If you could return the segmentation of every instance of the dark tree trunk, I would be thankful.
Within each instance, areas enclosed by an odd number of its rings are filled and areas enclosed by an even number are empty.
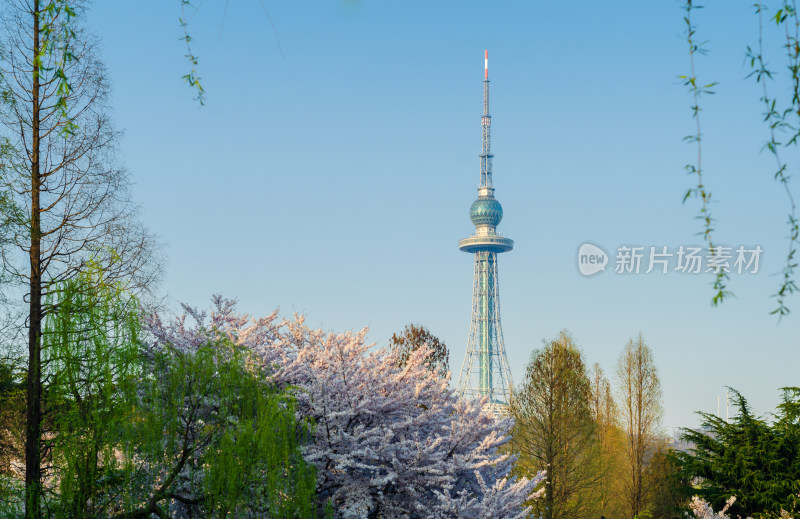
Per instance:
[[[33,48],[34,58],[32,92],[33,113],[31,143],[31,180],[30,287],[29,326],[29,370],[27,380],[26,432],[25,455],[26,469],[25,476],[26,498],[26,519],[41,519],[40,501],[42,492],[41,455],[42,393],[41,368],[42,281],[40,245],[40,171],[39,167],[40,135],[40,83],[39,79],[40,49],[40,0],[33,0]]]

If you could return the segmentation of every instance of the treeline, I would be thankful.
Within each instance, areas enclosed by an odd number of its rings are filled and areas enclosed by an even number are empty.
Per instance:
[[[514,470],[517,475],[534,474],[542,470],[547,471],[543,497],[530,502],[535,517],[547,519],[622,518],[648,517],[662,519],[682,516],[688,502],[682,490],[674,460],[667,451],[667,442],[662,427],[662,396],[660,383],[652,352],[640,334],[625,345],[618,359],[613,385],[598,364],[590,366],[570,335],[565,331],[533,353],[523,380],[514,393],[510,410],[515,422],[509,449],[519,457]]]
[[[782,403],[770,418],[755,417],[743,396],[734,392],[737,412],[729,422],[702,412],[702,428],[682,431],[691,448],[680,453],[669,449],[661,427],[661,390],[653,355],[641,334],[624,345],[611,381],[596,363],[592,367],[566,331],[534,353],[508,410],[514,422],[495,418],[475,402],[460,401],[447,387],[447,347],[422,326],[410,325],[379,351],[364,342],[364,332],[337,334],[307,328],[301,315],[285,321],[275,313],[254,320],[236,312],[235,303],[215,296],[210,314],[189,307],[177,320],[143,310],[122,284],[106,280],[101,269],[89,269],[72,281],[61,284],[45,301],[52,310],[43,321],[41,479],[38,493],[40,517],[66,518],[245,517],[320,517],[631,518],[679,518],[691,510],[701,519],[712,519],[714,508],[733,516],[787,519],[796,513],[800,483],[800,388],[784,388]],[[0,361],[0,518],[30,517],[29,492],[24,478],[27,404],[24,359]]]

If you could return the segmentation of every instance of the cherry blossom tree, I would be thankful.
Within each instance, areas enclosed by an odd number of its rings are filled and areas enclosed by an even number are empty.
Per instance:
[[[184,305],[185,315],[167,322],[155,314],[145,319],[155,349],[167,345],[189,352],[213,338],[226,337],[256,353],[270,379],[281,388],[294,388],[298,414],[315,422],[314,439],[305,449],[304,458],[317,467],[317,496],[320,512],[326,503],[332,503],[338,518],[452,518],[459,517],[523,519],[529,511],[522,504],[531,497],[544,476],[543,472],[533,479],[510,477],[514,458],[499,451],[509,440],[510,420],[496,418],[483,403],[458,399],[445,381],[427,369],[425,362],[429,350],[419,347],[400,368],[397,353],[365,343],[366,329],[356,333],[329,333],[307,327],[303,315],[281,320],[276,312],[257,320],[238,313],[234,302],[215,295],[210,315]]]

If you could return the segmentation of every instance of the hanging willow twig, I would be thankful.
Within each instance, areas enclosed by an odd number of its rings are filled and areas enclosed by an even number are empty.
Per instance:
[[[690,74],[680,76],[692,96],[693,102],[691,109],[696,125],[695,133],[683,138],[688,142],[696,144],[697,150],[696,162],[685,166],[686,172],[696,178],[696,185],[688,189],[683,198],[684,203],[690,198],[700,198],[701,205],[697,219],[701,220],[703,228],[700,232],[708,246],[710,256],[717,254],[718,249],[713,239],[713,219],[710,211],[711,195],[704,182],[702,163],[702,135],[700,98],[704,95],[714,93],[713,89],[717,83],[700,84],[695,69],[695,54],[706,54],[705,42],[698,42],[696,35],[696,27],[692,21],[692,11],[703,7],[692,0],[687,0],[683,7],[685,14],[684,18],[686,39],[689,48],[690,68]],[[713,285],[714,294],[711,301],[714,306],[723,302],[725,298],[734,295],[726,289],[730,274],[724,269],[717,269]]]

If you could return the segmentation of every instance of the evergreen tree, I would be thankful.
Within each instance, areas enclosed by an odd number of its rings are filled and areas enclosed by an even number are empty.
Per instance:
[[[782,401],[771,421],[755,416],[744,396],[734,390],[734,406],[739,410],[730,422],[709,413],[700,413],[702,424],[699,430],[683,429],[682,438],[694,445],[692,450],[674,453],[684,476],[689,479],[696,478],[697,486],[691,491],[710,503],[714,509],[722,508],[731,496],[736,496],[736,501],[731,508],[731,516],[754,517],[780,514],[781,510],[793,510],[800,487],[800,388],[783,388]]]

